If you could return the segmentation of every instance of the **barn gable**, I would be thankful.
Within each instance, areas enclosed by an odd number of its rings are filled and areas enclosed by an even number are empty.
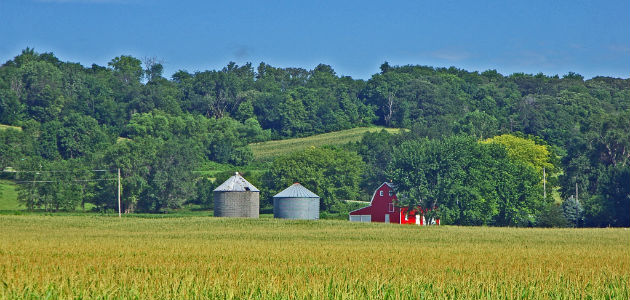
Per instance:
[[[349,217],[350,221],[371,222],[401,223],[401,209],[395,206],[395,202],[397,199],[393,184],[389,182],[383,182],[374,192],[370,202],[370,205],[350,212]]]

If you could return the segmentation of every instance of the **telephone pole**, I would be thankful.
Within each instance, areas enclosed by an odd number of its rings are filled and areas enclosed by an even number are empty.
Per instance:
[[[543,167],[543,182],[544,200],[546,200],[546,174],[545,167]]]
[[[118,200],[118,210],[119,218],[121,218],[121,191],[120,168],[117,168],[117,178],[118,184],[117,188],[118,192],[117,194]]]
[[[578,197],[578,184],[576,180],[575,187],[575,192],[576,198],[576,202],[579,202]]]

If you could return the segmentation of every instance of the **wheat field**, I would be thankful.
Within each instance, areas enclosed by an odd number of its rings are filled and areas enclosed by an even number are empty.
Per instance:
[[[626,229],[531,229],[464,227],[423,227],[382,224],[351,223],[343,221],[291,221],[271,219],[229,219],[205,217],[173,218],[119,218],[104,216],[0,216],[0,299],[625,299],[629,299],[630,261],[630,232]]]

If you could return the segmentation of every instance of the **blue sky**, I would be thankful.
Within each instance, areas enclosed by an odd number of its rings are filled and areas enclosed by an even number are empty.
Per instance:
[[[393,65],[415,64],[442,67],[454,66],[472,71],[494,69],[504,74],[517,72],[555,74],[562,75],[574,70],[588,78],[599,75],[627,78],[630,74],[630,0],[572,1],[533,0],[529,1],[492,0],[481,1],[235,1],[85,0],[0,0],[0,63],[10,59],[27,47],[35,48],[36,52],[53,52],[60,60],[103,65],[118,55],[132,55],[138,58],[155,57],[164,62],[166,77],[181,68],[190,72],[223,68],[230,60],[241,64],[251,62],[256,66],[262,61],[275,66],[312,68],[319,63],[329,64],[341,75],[367,79],[379,70],[380,64],[386,61]]]

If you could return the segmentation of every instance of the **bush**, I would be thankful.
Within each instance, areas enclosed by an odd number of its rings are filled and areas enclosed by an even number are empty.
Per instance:
[[[570,224],[565,217],[564,212],[561,205],[553,203],[555,204],[550,204],[541,211],[536,217],[536,227],[566,227]]]

